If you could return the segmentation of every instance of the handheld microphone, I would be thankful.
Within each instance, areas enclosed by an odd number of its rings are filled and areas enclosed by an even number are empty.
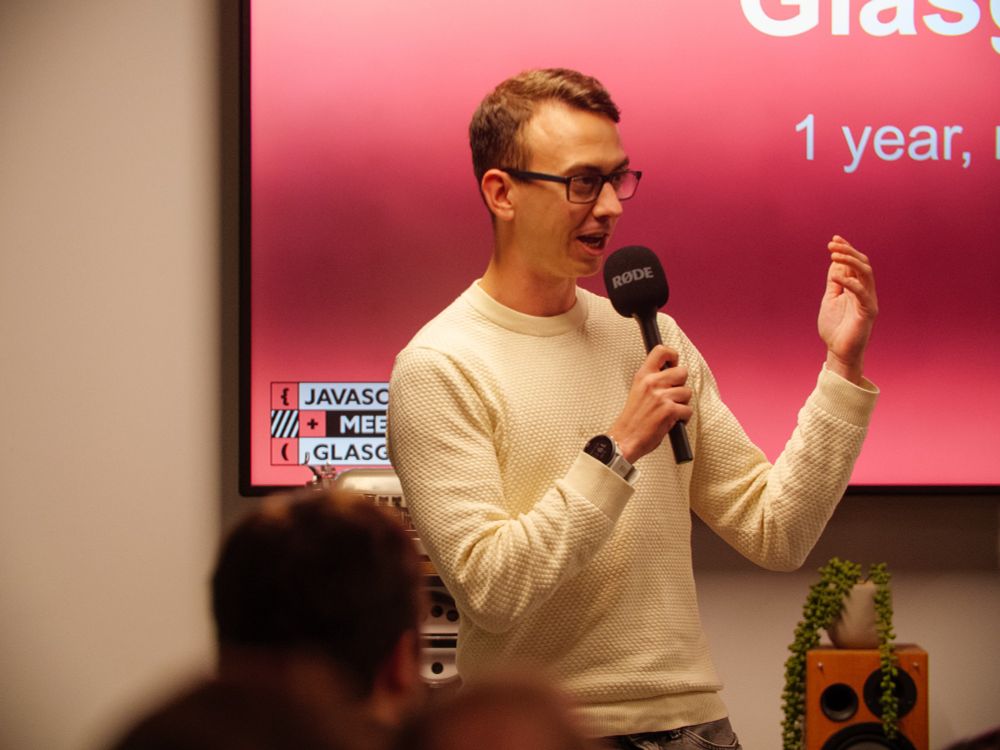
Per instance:
[[[669,289],[664,270],[658,258],[649,248],[641,246],[628,246],[618,249],[607,257],[604,267],[604,279],[608,296],[615,310],[624,317],[632,317],[638,322],[647,353],[662,341],[657,322],[657,312],[669,299]],[[677,422],[668,432],[676,463],[690,462],[693,457],[684,422]]]

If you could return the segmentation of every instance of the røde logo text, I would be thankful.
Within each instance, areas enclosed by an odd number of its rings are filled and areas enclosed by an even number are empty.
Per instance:
[[[632,269],[612,277],[612,288],[616,289],[624,285],[643,279],[649,279],[653,278],[653,273],[651,265],[640,268]]]

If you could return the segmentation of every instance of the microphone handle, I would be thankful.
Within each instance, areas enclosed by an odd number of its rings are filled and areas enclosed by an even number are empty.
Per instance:
[[[693,456],[684,422],[679,421],[669,430],[669,437],[676,463],[686,463],[692,460]],[[634,316],[639,324],[643,340],[647,353],[655,346],[661,344],[662,340],[657,322],[656,311],[654,310],[647,314],[638,314]],[[671,363],[667,362],[662,369],[667,368]]]

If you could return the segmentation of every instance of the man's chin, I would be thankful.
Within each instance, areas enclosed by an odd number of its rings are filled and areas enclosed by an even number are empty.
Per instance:
[[[603,267],[605,255],[601,255],[589,256],[582,260],[577,264],[578,268],[578,278],[582,278],[591,277],[600,273]]]

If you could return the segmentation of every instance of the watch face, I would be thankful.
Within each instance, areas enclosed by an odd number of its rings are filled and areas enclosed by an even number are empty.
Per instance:
[[[610,465],[615,453],[615,447],[611,438],[605,435],[599,435],[592,438],[585,447],[584,451],[606,465]]]

